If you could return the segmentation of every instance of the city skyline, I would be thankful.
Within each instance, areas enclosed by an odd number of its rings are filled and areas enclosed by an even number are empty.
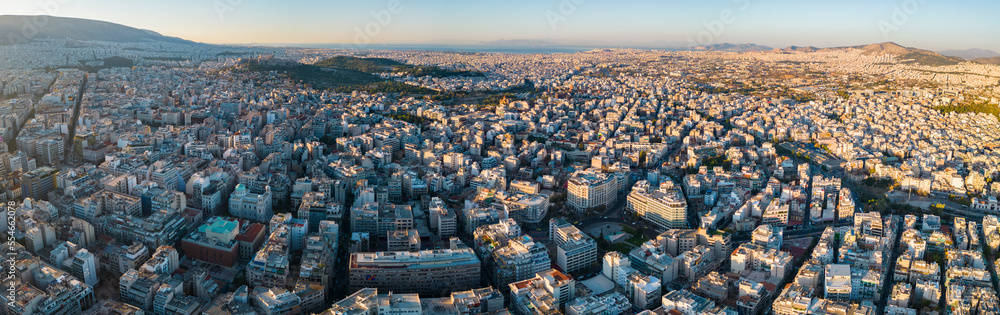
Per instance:
[[[818,3],[761,2],[750,0],[720,1],[712,4],[644,1],[625,5],[579,0],[541,2],[521,1],[498,3],[470,3],[446,1],[418,5],[406,0],[357,3],[309,1],[296,1],[293,5],[239,0],[177,1],[166,3],[141,3],[104,0],[84,3],[68,1],[37,2],[18,1],[0,10],[0,15],[50,15],[107,21],[204,43],[221,44],[351,44],[361,47],[371,44],[523,45],[573,45],[599,47],[637,47],[676,48],[725,43],[751,43],[780,48],[790,46],[838,47],[891,41],[907,46],[936,50],[981,48],[1000,51],[1000,44],[989,31],[1000,28],[1000,22],[990,18],[990,12],[1000,11],[1000,3],[985,1],[963,1],[962,5],[937,1],[907,0],[872,3],[861,1]],[[152,16],[145,12],[160,12]]]
[[[909,0],[818,2],[723,0],[704,3],[569,0],[485,2],[385,0],[361,2],[212,0],[144,1],[9,0],[0,10],[0,202],[5,206],[0,314],[536,315],[945,314],[1000,314],[1000,101],[1000,42],[996,39],[998,3]]]

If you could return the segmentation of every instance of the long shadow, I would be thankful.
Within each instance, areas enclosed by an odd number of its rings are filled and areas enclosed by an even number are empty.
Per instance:
[[[76,100],[70,122],[68,133],[64,143],[64,164],[69,164],[73,156],[73,142],[75,135],[76,126],[81,109],[83,97],[89,78],[89,74],[84,74],[84,77],[81,83]]]

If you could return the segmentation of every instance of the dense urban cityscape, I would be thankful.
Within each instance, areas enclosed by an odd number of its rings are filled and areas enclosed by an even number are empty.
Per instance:
[[[521,53],[207,45],[173,38],[120,41],[61,38],[36,38],[0,45],[0,190],[6,233],[0,314],[242,314],[405,315],[512,314],[519,315],[1000,314],[997,274],[1000,263],[1000,64],[950,57],[889,42],[848,47],[764,49],[589,49],[571,53]]]

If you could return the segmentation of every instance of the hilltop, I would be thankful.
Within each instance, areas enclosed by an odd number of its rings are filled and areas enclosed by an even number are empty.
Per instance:
[[[281,76],[296,82],[307,84],[317,89],[331,90],[339,92],[349,92],[357,90],[373,93],[385,92],[390,93],[415,94],[436,94],[436,91],[421,87],[382,78],[373,74],[354,70],[304,64],[289,60],[254,58],[244,58],[236,65],[223,71],[252,72],[263,73],[274,72]]]
[[[932,51],[903,46],[892,42],[884,42],[864,45],[839,47],[819,48],[811,46],[791,46],[784,48],[775,48],[754,44],[721,44],[707,45],[692,47],[691,50],[698,51],[718,51],[741,52],[769,51],[777,53],[796,53],[794,52],[806,53],[828,51],[840,51],[852,49],[861,50],[863,54],[878,55],[890,55],[895,56],[900,63],[939,66],[953,65],[968,61],[960,57],[947,56]]]
[[[778,52],[806,52],[806,53],[818,51],[819,49],[815,47],[811,46],[789,46],[789,47],[782,49],[776,49],[773,51]]]
[[[989,58],[979,58],[971,61],[979,63],[983,64],[996,65],[1000,65],[1000,57],[991,57]]]
[[[770,47],[754,44],[741,44],[721,43],[723,44],[704,45],[692,47],[691,50],[698,51],[715,51],[738,52],[751,52],[768,51],[774,49]]]
[[[967,49],[963,50],[948,50],[940,51],[939,53],[946,56],[950,56],[963,58],[968,60],[972,60],[984,58],[1000,57],[1000,53],[991,50],[985,49]]]
[[[82,41],[136,42],[143,41],[158,41],[176,43],[195,43],[183,39],[165,36],[153,31],[135,28],[118,24],[102,21],[74,18],[42,16],[0,15],[0,34],[11,34],[0,38],[0,45],[17,44],[39,39],[66,39]],[[23,35],[22,29],[26,25],[35,26],[38,30],[37,34],[29,37]]]
[[[847,47],[861,50],[866,54],[879,54],[895,56],[897,60],[903,63],[911,63],[932,66],[945,66],[958,64],[967,61],[962,58],[945,56],[935,52],[916,48],[902,46],[893,42],[886,42],[859,46]]]

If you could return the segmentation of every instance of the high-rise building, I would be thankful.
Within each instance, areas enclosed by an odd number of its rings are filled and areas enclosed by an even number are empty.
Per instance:
[[[576,282],[573,278],[554,269],[550,269],[539,273],[533,278],[509,284],[511,309],[517,314],[523,315],[536,314],[558,314],[566,304],[574,299]]]
[[[619,182],[614,176],[596,171],[587,169],[589,170],[575,172],[568,182],[568,192],[567,205],[578,211],[584,211],[588,209],[600,206],[608,206],[617,201]]]
[[[760,225],[752,232],[751,239],[752,243],[765,248],[778,250],[782,247],[783,233],[783,228],[779,227],[775,227],[768,225]]]
[[[142,201],[142,211],[144,215],[161,211],[173,213],[178,213],[187,208],[187,199],[183,192],[161,187],[157,183],[149,182],[145,182],[137,186],[132,190],[133,194],[141,197]]]
[[[168,161],[162,160],[154,163],[150,168],[150,172],[147,177],[152,181],[155,182],[164,188],[174,190],[184,190],[180,186],[181,179],[177,169],[173,164]]]
[[[59,139],[51,138],[37,141],[36,146],[36,154],[38,158],[38,162],[48,166],[56,166],[61,163],[64,152],[64,142]]]
[[[490,268],[495,284],[499,286],[505,286],[510,283],[525,280],[533,276],[537,273],[547,270],[551,267],[551,262],[545,246],[540,243],[534,242],[532,238],[526,235],[510,239],[507,245],[496,250],[492,254]]]
[[[19,256],[10,258],[17,260],[20,271],[26,273],[25,277],[15,276],[0,283],[0,289],[10,294],[0,295],[0,313],[5,314],[82,314],[94,304],[94,293],[93,288],[70,274],[41,261],[31,255],[25,253]]]
[[[160,246],[152,256],[139,269],[143,272],[167,275],[170,275],[179,268],[180,264],[179,254],[176,249],[170,246]]]
[[[501,213],[496,207],[490,206],[483,207],[474,205],[471,206],[467,204],[467,207],[462,211],[465,228],[465,233],[472,234],[475,230],[477,228],[481,226],[499,223],[502,218]]]
[[[49,192],[57,188],[56,185],[56,177],[59,172],[57,169],[50,167],[41,167],[32,171],[22,174],[21,179],[22,195],[26,198],[31,198],[37,200],[47,200]]]
[[[142,205],[141,199],[138,197],[106,190],[103,190],[89,196],[78,200],[74,203],[74,216],[89,222],[96,222],[101,215],[108,214],[116,214],[133,216],[137,217],[141,215]]]
[[[430,219],[429,225],[431,229],[436,229],[439,237],[443,239],[456,234],[457,226],[457,216],[453,210],[447,207],[439,197],[432,197],[429,205]]]
[[[849,265],[835,264],[830,264],[826,266],[824,286],[824,299],[841,300],[850,300],[852,292],[851,270]]]
[[[679,186],[675,186],[670,180],[662,182],[658,189],[652,191],[647,181],[640,181],[633,186],[633,190],[629,193],[627,206],[629,210],[635,213],[643,219],[656,225],[662,231],[672,229],[682,229],[688,227],[687,220],[687,204],[683,194]]]
[[[183,237],[183,233],[186,228],[186,223],[181,213],[163,210],[154,213],[145,218],[120,214],[107,214],[101,217],[98,223],[94,225],[98,233],[108,235],[121,242],[129,243],[140,242],[150,248],[156,248],[162,245],[175,244]]]
[[[351,219],[351,228],[353,232],[364,233],[371,235],[378,233],[379,209],[379,204],[375,202],[367,202],[359,204],[357,201],[350,211]]]
[[[407,229],[405,230],[396,230],[387,232],[387,247],[388,251],[419,251],[421,244],[419,233],[414,229]]]
[[[625,295],[629,298],[634,306],[639,309],[651,309],[660,305],[661,301],[661,282],[657,277],[644,274],[638,271],[634,271],[627,276],[626,286],[624,286],[626,293]]]
[[[123,274],[130,270],[135,269],[145,263],[151,256],[151,252],[142,243],[136,242],[129,246],[117,246],[108,257],[109,263],[108,267],[102,269],[112,270],[116,275]]]
[[[129,270],[119,278],[119,300],[145,310],[152,310],[154,299],[158,290],[164,283],[169,281],[167,276],[163,275],[135,270]]]
[[[850,190],[846,188],[842,188],[839,193],[838,197],[837,214],[837,221],[850,221],[853,219],[855,211],[855,204],[854,199]]]
[[[263,247],[254,255],[247,267],[247,277],[248,283],[255,286],[278,287],[285,287],[290,271],[289,251],[290,247],[289,244],[291,236],[288,226],[284,224],[280,224],[274,228]]]
[[[98,281],[97,268],[95,256],[85,249],[80,249],[73,258],[71,274],[88,285],[92,286],[96,285]]]
[[[883,226],[884,224],[881,215],[877,212],[868,212],[864,213],[857,213],[854,217],[854,227],[862,233],[878,237],[886,236],[883,231]],[[984,226],[986,221],[984,217]]]
[[[332,221],[321,221],[321,225],[316,233],[310,234],[306,239],[306,245],[302,255],[296,287],[296,291],[302,292],[305,285],[321,292],[318,303],[325,305],[327,293],[332,289],[335,263],[339,245],[338,241],[340,230],[339,225]],[[304,298],[302,303],[308,307],[310,299]]]
[[[34,160],[29,157],[24,151],[15,151],[0,155],[0,159],[2,162],[7,173],[11,173],[19,171],[23,173],[28,172],[34,169],[34,166],[29,167],[29,160],[33,162]]]
[[[320,221],[327,220],[340,221],[343,215],[343,212],[340,204],[332,201],[327,201],[327,196],[323,193],[310,191],[303,194],[301,201],[297,209],[297,217],[308,221],[308,228],[309,232],[316,232]]]
[[[555,239],[553,239],[557,245],[557,264],[565,273],[573,273],[594,266],[597,262],[597,249],[596,242],[589,236],[585,234],[572,225],[562,227],[558,227]]]
[[[527,194],[498,192],[496,196],[507,208],[509,213],[509,217],[514,218],[521,222],[530,226],[538,226],[546,216],[550,205],[549,197],[541,194]]]

